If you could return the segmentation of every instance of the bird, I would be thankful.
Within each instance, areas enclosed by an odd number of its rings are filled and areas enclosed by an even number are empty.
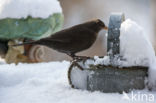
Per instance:
[[[55,33],[48,37],[40,39],[40,40],[33,41],[20,43],[12,46],[18,46],[31,44],[32,45],[43,45],[55,50],[59,52],[67,54],[69,56],[74,59],[86,57],[84,56],[77,56],[76,53],[80,52],[87,49],[91,47],[95,41],[98,35],[99,31],[103,30],[101,29],[107,30],[108,28],[103,21],[99,19],[95,19],[95,20],[88,21],[84,23],[80,24],[78,24],[69,28],[59,31]]]

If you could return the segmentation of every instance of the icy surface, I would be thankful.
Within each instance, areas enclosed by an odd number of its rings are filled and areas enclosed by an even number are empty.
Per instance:
[[[0,103],[105,103],[103,102],[112,103],[116,102],[119,103],[132,103],[132,100],[131,98],[127,100],[123,94],[113,93],[88,92],[84,90],[72,89],[68,83],[67,76],[67,70],[69,66],[70,63],[66,61],[63,62],[52,62],[48,63],[28,64],[20,64],[16,66],[17,65],[11,64],[10,65],[3,63],[1,63],[0,70]],[[153,95],[155,100],[156,96],[156,92],[150,92],[146,90],[141,90],[143,91],[133,91],[134,94],[146,94],[147,96],[152,95]],[[147,103],[146,98],[142,101],[138,100],[134,101],[133,102],[134,103]],[[132,93],[128,93],[127,96],[131,97]],[[153,102],[148,102],[151,103],[155,103]]]
[[[40,18],[46,18],[53,14],[54,13],[61,13],[62,11],[62,10],[58,1],[59,0],[0,0],[0,19],[7,18],[26,18],[27,16],[31,16],[35,18],[39,17]]]

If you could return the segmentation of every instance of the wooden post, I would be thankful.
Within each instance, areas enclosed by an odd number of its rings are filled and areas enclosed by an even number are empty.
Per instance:
[[[115,13],[117,14],[113,13],[115,14],[111,14],[109,21],[108,37],[107,38],[107,55],[111,56],[110,57],[110,59],[111,65],[115,65],[114,60],[115,59],[119,57],[120,51],[120,37],[119,39],[120,35],[120,28],[121,24],[125,19],[125,17],[123,13]]]

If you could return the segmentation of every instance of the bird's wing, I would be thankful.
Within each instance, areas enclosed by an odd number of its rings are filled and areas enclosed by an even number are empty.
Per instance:
[[[71,40],[68,38],[45,38],[41,40],[44,41],[51,41],[56,42],[69,43]]]
[[[83,38],[90,35],[87,34],[90,34],[95,33],[93,31],[83,27],[80,28],[74,27],[73,28],[65,29],[61,31],[57,32],[49,37],[48,38],[44,38],[40,40],[43,41],[50,41],[57,42],[66,43],[70,43],[74,40],[76,39],[74,38],[78,39],[83,37]],[[86,34],[88,35],[85,35]]]
[[[72,39],[73,38],[69,35],[70,33],[71,32],[66,33],[68,32],[60,31],[62,32],[58,32],[47,38],[40,39],[42,40],[40,41],[50,41],[57,42],[66,43],[70,43]]]

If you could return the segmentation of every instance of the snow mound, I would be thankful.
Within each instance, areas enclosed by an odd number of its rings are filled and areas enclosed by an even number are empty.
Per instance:
[[[121,24],[120,37],[120,54],[125,61],[126,62],[122,62],[122,65],[127,66],[149,66],[154,61],[155,57],[155,52],[148,38],[144,33],[144,31],[142,27],[140,26],[135,22],[129,19],[126,20],[126,21]]]
[[[32,16],[34,18],[46,18],[53,14],[54,13],[61,13],[62,11],[61,7],[58,1],[56,0],[0,0],[0,19],[9,18],[25,18],[29,16]]]

